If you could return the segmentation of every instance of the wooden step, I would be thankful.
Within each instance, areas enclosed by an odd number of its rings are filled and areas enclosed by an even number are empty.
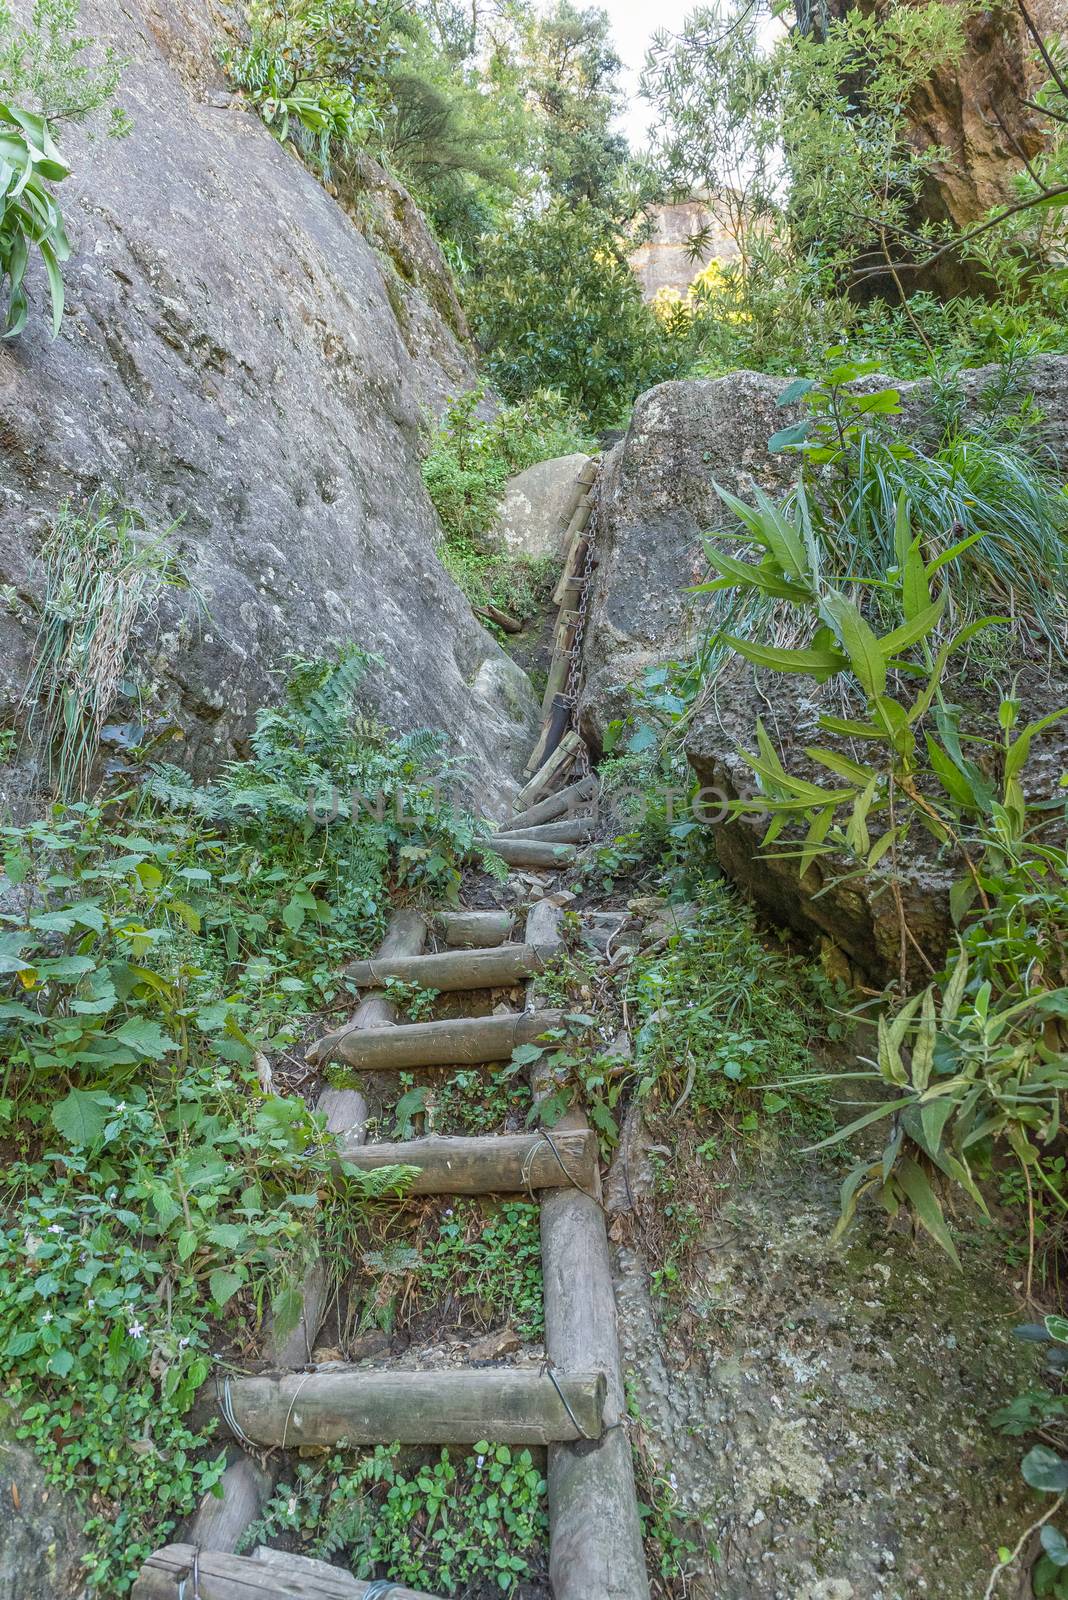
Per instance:
[[[393,1442],[405,1444],[472,1444],[482,1439],[501,1443],[531,1445],[601,1438],[606,1387],[604,1373],[556,1374],[554,1379],[541,1369],[501,1367],[436,1371],[355,1369],[230,1379],[229,1400],[237,1425],[247,1439],[262,1447],[359,1446]]]
[[[583,778],[523,810],[516,810],[507,825],[499,831],[506,833],[532,826],[538,826],[562,815],[579,809],[594,802],[598,791],[597,781],[593,774],[588,774]]]
[[[343,1569],[274,1551],[279,1560],[267,1560],[200,1548],[194,1544],[174,1544],[156,1551],[145,1563],[133,1587],[131,1600],[362,1600],[374,1587],[371,1582],[357,1579]],[[433,1596],[395,1584],[388,1589],[389,1600],[434,1600]]]
[[[496,946],[510,939],[515,919],[509,910],[466,911],[440,912],[434,918],[435,929],[440,929],[447,946],[463,948],[484,948]]]
[[[471,1195],[491,1193],[512,1193],[568,1186],[590,1193],[596,1184],[598,1169],[596,1137],[589,1130],[546,1135],[542,1132],[482,1137],[439,1137],[338,1147],[339,1166],[367,1172],[394,1165],[414,1166],[420,1170],[407,1192],[412,1194]]]
[[[515,797],[514,804],[516,810],[521,810],[542,799],[566,771],[577,756],[583,742],[578,733],[571,729],[563,738],[553,753]]]
[[[557,844],[521,837],[495,835],[486,841],[488,848],[510,866],[555,870],[560,870],[577,859],[574,846]]]
[[[606,1432],[597,1445],[577,1448],[567,1443],[551,1444],[548,1453],[548,1485],[550,1520],[550,1582],[554,1600],[589,1600],[592,1595],[611,1595],[614,1600],[649,1600],[649,1587],[634,1478],[631,1446],[624,1427],[625,1401],[609,1247],[604,1212],[598,1198],[572,1189],[545,1193],[539,1207],[547,1353],[554,1362],[598,1370],[607,1378]],[[527,937],[548,951],[561,932],[562,912],[543,901],[532,907],[526,926]],[[536,1105],[555,1093],[556,1083],[545,1062],[537,1061],[527,1069]],[[588,1126],[584,1111],[576,1106],[559,1122],[559,1129],[585,1130]],[[528,1004],[537,1004],[536,976],[528,984]]]
[[[323,1319],[330,1284],[328,1272],[321,1261],[311,1263],[302,1286],[302,1309],[296,1326],[284,1333],[275,1326],[273,1315],[265,1349],[267,1359],[280,1366],[303,1366],[309,1359]],[[327,1132],[345,1135],[350,1144],[365,1137],[368,1107],[364,1094],[355,1088],[325,1087],[316,1103],[316,1111],[324,1116]],[[394,911],[376,957],[384,961],[415,957],[425,944],[428,930],[425,917],[415,910],[405,909]],[[396,1010],[386,999],[376,996],[364,1000],[356,1009],[347,1027],[354,1030],[381,1029],[395,1021]],[[204,1538],[201,1543],[217,1549],[221,1547]]]
[[[344,969],[345,975],[361,989],[378,988],[391,980],[446,992],[513,985],[540,968],[542,963],[538,950],[527,944],[510,943],[475,951],[455,950],[390,960],[376,958],[353,962]]]
[[[318,1041],[307,1054],[308,1063],[317,1066],[328,1060],[339,1060],[359,1071],[397,1070],[418,1067],[466,1065],[509,1060],[515,1046],[535,1042],[546,1030],[560,1027],[563,1015],[560,1010],[547,1010],[409,1024],[369,1031],[341,1030]]]
[[[575,844],[587,842],[592,838],[595,830],[593,820],[586,818],[570,819],[517,828],[512,826],[494,836],[503,840],[522,839],[564,844],[569,843]]]
[[[188,1528],[188,1537],[199,1548],[222,1552],[235,1552],[247,1528],[259,1518],[274,1486],[276,1471],[273,1464],[263,1467],[249,1455],[235,1448],[220,1482],[221,1494],[206,1491]]]

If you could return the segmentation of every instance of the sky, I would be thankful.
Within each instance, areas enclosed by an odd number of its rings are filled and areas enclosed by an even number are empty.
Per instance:
[[[627,98],[627,107],[621,123],[621,131],[625,131],[634,149],[646,144],[653,109],[638,96],[639,80],[647,47],[654,32],[679,30],[686,16],[696,8],[698,0],[596,0],[610,17],[615,46],[624,64],[624,85]]]

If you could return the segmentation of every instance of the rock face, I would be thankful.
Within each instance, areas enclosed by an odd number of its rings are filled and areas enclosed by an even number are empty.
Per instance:
[[[85,1547],[82,1531],[83,1515],[56,1486],[49,1487],[32,1453],[14,1438],[9,1429],[6,1408],[0,1407],[0,1600],[67,1600],[79,1591],[84,1577],[82,1558]]]
[[[687,587],[700,582],[707,571],[701,535],[727,522],[712,479],[741,494],[754,476],[764,483],[788,480],[784,458],[768,456],[766,440],[785,420],[775,401],[786,381],[743,371],[726,378],[665,383],[638,398],[625,438],[606,458],[598,483],[596,519],[596,568],[584,651],[583,726],[598,743],[608,720],[625,714],[631,703],[627,688],[640,682],[646,669],[674,655],[687,655],[696,643],[699,620]]]
[[[827,1243],[838,1210],[836,1178],[827,1170],[797,1168],[793,1163],[728,1184],[733,1194],[704,1234],[699,1286],[690,1298],[687,1336],[674,1342],[658,1329],[641,1257],[625,1248],[617,1291],[621,1346],[656,1477],[671,1484],[677,1517],[705,1526],[721,1557],[690,1562],[694,1600],[921,1600],[973,1600],[983,1593],[1000,1544],[1010,1546],[1045,1507],[1020,1476],[1021,1442],[995,1433],[989,1416],[1036,1380],[1034,1349],[1011,1337],[1020,1306],[990,1270],[989,1239],[965,1242],[960,1273],[932,1244],[915,1243],[873,1213],[864,1214],[841,1249]]]
[[[936,146],[946,151],[946,159],[938,163],[926,184],[919,208],[923,218],[963,228],[984,216],[988,210],[1014,198],[1013,181],[1048,142],[1052,124],[1026,104],[1048,74],[1035,60],[1035,48],[1016,6],[986,6],[973,12],[965,24],[966,48],[962,60],[937,70],[917,94],[910,109],[911,141],[919,152]],[[982,287],[978,269],[949,256],[926,274],[925,286],[952,293]],[[1068,27],[1067,0],[1029,0],[1028,9],[1043,36],[1063,35]],[[827,10],[833,18],[853,9],[883,12],[889,0],[831,0]],[[922,4],[925,0],[905,0],[905,4]]]
[[[726,378],[664,384],[639,398],[625,439],[611,452],[602,471],[597,516],[597,565],[587,635],[580,717],[587,735],[597,744],[608,722],[634,710],[633,689],[651,668],[666,660],[690,658],[700,645],[708,613],[685,590],[706,575],[702,533],[736,525],[717,497],[712,480],[745,497],[753,479],[770,489],[785,487],[795,465],[788,458],[768,455],[765,441],[795,413],[774,404],[786,381],[741,371]],[[899,927],[895,907],[882,879],[828,886],[817,863],[800,883],[794,861],[769,860],[758,851],[764,825],[734,822],[715,828],[719,860],[779,921],[831,938],[861,968],[883,981],[898,969]],[[700,782],[731,798],[753,780],[738,748],[752,748],[756,717],[761,715],[789,770],[810,779],[826,778],[800,754],[805,744],[826,742],[816,723],[822,709],[851,715],[849,708],[832,702],[841,688],[759,671],[734,660],[699,707],[688,730],[687,753]],[[942,957],[949,931],[948,888],[960,869],[927,853],[919,837],[905,865],[904,906],[909,927],[933,959]],[[1034,363],[1028,382],[1045,417],[1043,436],[1063,469],[1067,468],[1068,359],[1047,356]],[[1024,662],[1018,687],[1026,719],[1068,702],[1068,681],[1062,673],[1051,678]],[[1066,745],[1058,727],[1035,742],[1028,780],[1036,798],[1055,792]],[[901,385],[907,424],[922,429],[927,405],[927,384]],[[994,369],[979,369],[964,376],[965,394],[976,403]],[[964,683],[955,697],[969,705],[969,686]]]
[[[537,463],[509,479],[499,508],[493,537],[509,552],[532,559],[563,558],[567,525],[577,493],[577,478],[591,458],[580,452]]]
[[[706,199],[699,195],[689,199],[661,204],[650,208],[651,231],[649,238],[636,248],[629,257],[630,265],[641,285],[644,299],[651,300],[663,289],[684,294],[700,270],[713,260],[728,261],[737,259],[739,251],[737,242],[715,214]],[[696,259],[690,255],[689,241],[704,228],[711,230],[706,247]]]
[[[374,247],[318,182],[224,86],[213,64],[216,43],[207,0],[89,0],[82,26],[132,58],[121,93],[135,130],[121,142],[70,131],[62,144],[75,173],[60,195],[76,252],[67,269],[67,317],[55,343],[38,313],[21,338],[0,348],[0,583],[10,602],[0,613],[0,723],[11,724],[25,683],[43,588],[39,541],[60,502],[102,492],[142,513],[154,532],[176,525],[172,540],[207,608],[167,611],[162,641],[140,640],[165,705],[185,730],[187,759],[199,771],[240,748],[256,706],[275,695],[287,652],[315,655],[332,641],[353,641],[384,660],[368,677],[369,707],[391,726],[444,728],[471,762],[473,778],[492,804],[509,785],[508,772],[530,746],[536,710],[524,679],[484,631],[436,559],[437,524],[418,472],[422,406],[474,380],[462,322],[441,259],[404,191],[368,167],[362,176]],[[31,291],[39,308],[43,289],[35,267]]]

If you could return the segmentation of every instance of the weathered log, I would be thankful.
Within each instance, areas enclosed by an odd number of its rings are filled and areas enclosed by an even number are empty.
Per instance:
[[[531,806],[546,795],[557,779],[563,775],[576,757],[583,743],[579,734],[572,730],[564,736],[556,750],[515,797],[514,807],[518,811]]]
[[[267,1359],[278,1366],[301,1366],[309,1361],[323,1320],[329,1287],[327,1271],[321,1261],[314,1261],[308,1269],[302,1287],[302,1307],[297,1325],[282,1335],[273,1326],[266,1340]],[[350,1145],[365,1137],[368,1108],[364,1095],[357,1089],[327,1087],[319,1096],[315,1109],[325,1116],[327,1132],[344,1135]],[[425,917],[410,909],[393,913],[376,958],[386,961],[414,957],[424,946],[428,932]],[[359,1030],[382,1027],[395,1021],[395,1008],[382,998],[376,996],[362,1002],[354,1012],[348,1027]]]
[[[591,773],[576,782],[524,810],[516,810],[505,828],[499,831],[507,833],[539,825],[565,814],[570,816],[576,811],[595,802],[597,795],[597,780]]]
[[[435,926],[440,928],[447,946],[462,948],[485,948],[497,946],[511,937],[514,920],[512,913],[506,910],[442,912],[435,917]]]
[[[285,1569],[287,1574],[298,1575],[330,1577],[339,1569],[324,1561],[260,1545],[251,1554],[253,1561],[270,1565],[276,1569]],[[392,1583],[388,1580],[378,1580],[380,1595],[383,1587],[388,1591],[382,1600],[404,1600],[407,1596],[414,1600],[435,1600],[429,1596]],[[352,1582],[358,1586],[355,1592],[356,1600],[362,1600],[365,1595],[372,1593],[372,1584],[370,1580],[360,1580],[353,1578]]]
[[[494,837],[501,839],[526,839],[554,843],[565,843],[576,844],[586,842],[594,835],[594,825],[589,818],[576,818],[519,828],[509,827]]]
[[[558,1367],[593,1368],[605,1374],[607,1389],[605,1434],[596,1445],[552,1444],[548,1452],[550,1531],[550,1583],[556,1600],[650,1600],[629,1439],[620,1423],[625,1413],[609,1249],[604,1214],[598,1199],[569,1189],[542,1194],[540,1216],[547,1356]],[[541,902],[528,915],[526,936],[549,949],[554,923],[559,931],[561,912]],[[536,1102],[548,1097],[555,1085],[543,1063],[535,1063],[529,1074]],[[589,1127],[584,1114],[575,1108],[555,1126],[571,1132]],[[537,1002],[536,976],[528,983],[528,1004]]]
[[[546,1029],[558,1027],[563,1014],[557,1010],[544,1010],[537,1013],[526,1012],[482,1017],[458,1018],[369,1031],[343,1030],[319,1041],[319,1061],[335,1058],[360,1071],[396,1070],[417,1067],[465,1065],[508,1060],[515,1046],[535,1041]]]
[[[594,456],[584,467],[576,480],[577,484],[584,487],[591,487],[597,480],[600,469],[600,459]]]
[[[488,601],[485,606],[472,606],[475,614],[495,624],[505,631],[511,633],[517,633],[521,631],[523,626],[522,622]]]
[[[375,959],[355,962],[345,968],[345,975],[361,989],[383,986],[390,979],[444,992],[512,985],[539,968],[541,960],[538,950],[527,944],[510,943],[476,951],[456,950],[421,955],[411,958]]]
[[[542,720],[547,719],[557,697],[565,693],[571,667],[570,645],[567,649],[557,646],[554,650],[548,671],[541,709]],[[537,763],[532,759],[529,765],[533,768]]]
[[[201,1548],[192,1543],[167,1546],[148,1557],[134,1585],[131,1600],[193,1600],[194,1592],[199,1600],[362,1600],[374,1586],[339,1568],[328,1568],[326,1564],[292,1556],[275,1562]],[[435,1600],[432,1596],[398,1585],[389,1587],[389,1600]]]
[[[235,1448],[218,1486],[222,1493],[206,1492],[189,1524],[188,1535],[191,1542],[201,1548],[222,1552],[234,1552],[249,1525],[258,1519],[274,1487],[275,1475],[274,1469],[261,1467],[254,1459]]]
[[[487,842],[489,848],[509,865],[542,869],[559,870],[575,860],[576,852],[573,846],[556,844],[522,837],[514,838],[509,836],[493,835]]]
[[[481,1440],[530,1445],[601,1437],[606,1388],[604,1373],[579,1373],[573,1370],[554,1379],[539,1368],[506,1368],[427,1371],[353,1370],[236,1378],[230,1381],[230,1401],[238,1425],[249,1439],[264,1447],[357,1446],[388,1442],[415,1444],[471,1444]]]
[[[542,726],[536,743],[524,767],[524,774],[532,774],[540,768],[558,745],[571,720],[571,706],[562,695],[557,695],[549,714]]]
[[[559,1133],[554,1130],[547,1135],[543,1132],[485,1137],[440,1137],[339,1147],[339,1164],[365,1172],[398,1164],[420,1168],[408,1192],[415,1194],[446,1194],[467,1195],[516,1192],[570,1186],[589,1192],[596,1185],[598,1168],[596,1140],[590,1131]]]

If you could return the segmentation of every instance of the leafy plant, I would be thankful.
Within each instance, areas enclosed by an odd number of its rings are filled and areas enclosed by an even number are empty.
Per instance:
[[[148,537],[135,514],[102,501],[89,501],[83,509],[64,503],[41,547],[47,576],[32,668],[23,699],[28,710],[27,737],[40,739],[57,794],[66,800],[86,796],[94,779],[102,731],[120,695],[135,696],[137,689],[127,682],[134,631],[152,618],[167,587],[185,586],[184,574],[166,537]]]
[[[1026,409],[1012,427],[994,418],[965,421],[951,391],[940,396],[948,430],[933,454],[906,437],[881,429],[878,419],[898,416],[903,408],[896,388],[857,388],[881,368],[878,359],[856,360],[841,346],[829,348],[819,380],[799,379],[780,394],[780,406],[800,401],[810,415],[772,436],[769,450],[795,452],[820,473],[808,473],[805,484],[818,515],[820,545],[844,581],[885,571],[891,577],[901,562],[898,509],[904,498],[910,524],[929,560],[944,555],[959,615],[966,620],[984,606],[999,605],[1032,622],[1056,652],[1063,655],[1068,634],[1063,553],[1068,521],[1068,496],[1030,437],[1030,417]]]
[[[0,280],[6,299],[5,337],[13,337],[23,330],[29,312],[24,280],[32,249],[36,248],[45,269],[51,302],[53,338],[58,334],[63,315],[64,293],[61,264],[69,258],[71,249],[51,186],[64,180],[70,173],[51,137],[46,120],[13,104],[0,104]]]
[[[992,1417],[997,1429],[1013,1437],[1039,1432],[1043,1442],[1033,1445],[1021,1462],[1022,1475],[1029,1486],[1041,1493],[1058,1497],[1040,1519],[1027,1530],[1014,1549],[1002,1548],[986,1594],[994,1595],[1001,1577],[1014,1567],[1036,1530],[1040,1532],[1041,1553],[1030,1576],[1035,1596],[1063,1600],[1068,1596],[1068,1541],[1052,1519],[1063,1506],[1068,1490],[1068,1461],[1064,1454],[1068,1408],[1063,1390],[1063,1378],[1068,1359],[1068,1321],[1060,1315],[1047,1315],[1041,1323],[1025,1324],[1014,1330],[1018,1337],[1045,1345],[1052,1388],[1033,1389],[1019,1395]]]
[[[835,746],[807,746],[808,761],[834,775],[834,789],[788,773],[758,720],[758,753],[745,755],[762,787],[758,799],[736,801],[735,811],[770,814],[764,845],[776,843],[790,823],[807,827],[804,839],[779,843],[777,854],[797,859],[802,874],[818,858],[836,851],[853,859],[862,875],[880,871],[895,899],[899,919],[901,988],[905,989],[910,942],[930,971],[930,963],[909,929],[901,900],[898,852],[915,824],[955,852],[965,871],[950,898],[958,922],[974,915],[959,954],[889,1021],[880,1017],[877,1073],[894,1094],[823,1142],[834,1145],[890,1117],[891,1133],[879,1161],[861,1160],[842,1185],[842,1227],[849,1223],[860,1195],[872,1189],[890,1211],[908,1203],[918,1221],[955,1259],[956,1253],[929,1175],[935,1170],[956,1181],[985,1210],[972,1165],[1003,1139],[1022,1165],[1025,1179],[1043,1173],[1034,1139],[1048,1143],[1059,1127],[1060,1093],[1068,1086],[1061,1028],[1068,1011],[1068,987],[1047,975],[1040,954],[1043,925],[1058,920],[1066,859],[1062,849],[1043,844],[1028,817],[1021,776],[1035,738],[1066,713],[1056,710],[1016,731],[1020,702],[1005,698],[998,709],[998,738],[971,737],[996,763],[1000,781],[963,746],[956,711],[939,693],[951,652],[992,619],[978,618],[950,635],[936,651],[930,642],[948,605],[945,585],[935,597],[931,581],[959,551],[956,547],[925,563],[902,496],[896,514],[896,566],[888,580],[870,580],[899,605],[905,621],[885,634],[876,634],[856,602],[821,578],[821,553],[803,484],[785,509],[757,490],[755,508],[719,491],[764,556],[757,565],[712,549],[709,560],[723,573],[711,588],[735,587],[786,602],[811,620],[807,646],[786,649],[727,635],[724,642],[759,667],[825,679],[846,672],[865,703],[861,717],[820,716],[821,729],[873,752],[865,762]],[[868,823],[881,812],[885,825],[873,842]],[[916,694],[902,687],[918,677]]]
[[[311,1536],[307,1548],[314,1556],[345,1559],[356,1576],[367,1580],[383,1569],[392,1581],[451,1594],[469,1594],[485,1584],[507,1597],[544,1562],[538,1559],[547,1536],[546,1485],[528,1451],[480,1441],[469,1456],[455,1463],[448,1450],[421,1466],[405,1469],[398,1461],[399,1446],[379,1446],[350,1463],[336,1456],[325,1467],[300,1463],[296,1481],[279,1487],[259,1522],[245,1534],[244,1546],[297,1531]]]
[[[487,1328],[507,1319],[522,1339],[540,1339],[543,1327],[541,1262],[537,1203],[528,1201],[508,1201],[485,1217],[476,1202],[459,1201],[443,1213],[436,1239],[424,1249],[418,1272],[420,1295],[426,1300],[464,1300],[477,1307],[480,1319]]]
[[[398,47],[392,37],[393,15],[390,5],[374,0],[298,0],[293,6],[274,0],[253,0],[246,13],[247,32],[240,48],[224,50],[223,59],[229,73],[282,143],[293,136],[290,125],[294,125],[306,147],[316,151],[324,174],[329,171],[331,146],[344,146],[381,126],[376,107],[383,96],[383,76]]]
[[[94,39],[78,33],[79,0],[35,0],[27,26],[17,27],[10,6],[0,3],[0,101],[15,101],[54,124],[61,121],[82,122],[113,102],[127,62],[111,45],[98,49]],[[111,106],[109,132],[115,137],[125,136],[133,125],[121,108]]]
[[[556,576],[556,563],[521,558],[502,552],[491,538],[507,478],[542,460],[596,448],[596,442],[576,419],[561,395],[551,391],[538,392],[519,404],[503,408],[487,419],[478,414],[487,392],[482,384],[450,401],[422,465],[423,479],[442,524],[443,537],[440,552],[443,564],[474,605],[496,604],[522,621],[534,615],[547,600]]]

